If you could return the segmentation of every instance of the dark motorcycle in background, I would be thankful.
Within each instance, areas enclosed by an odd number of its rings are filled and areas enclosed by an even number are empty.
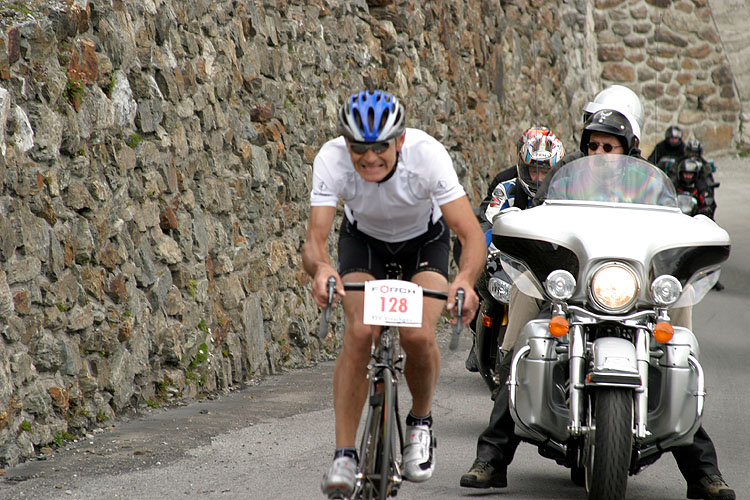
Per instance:
[[[676,174],[674,169],[677,158],[670,156],[662,156],[658,161],[656,166],[671,178]]]
[[[690,216],[694,216],[700,213],[700,204],[696,194],[684,192],[678,192],[677,199],[678,206],[683,213]],[[712,196],[705,196],[704,202],[706,206],[713,206],[714,202]],[[720,182],[714,182],[707,186],[713,190],[720,186]]]
[[[573,482],[586,487],[588,500],[624,500],[628,477],[655,462],[666,449],[690,443],[700,425],[704,408],[705,382],[697,338],[689,329],[671,324],[670,311],[698,303],[718,280],[720,265],[730,254],[729,234],[706,216],[686,217],[678,207],[675,187],[663,172],[642,160],[627,156],[605,154],[585,157],[568,163],[553,175],[545,203],[533,209],[504,212],[494,220],[492,243],[499,249],[502,266],[522,294],[547,301],[551,305],[522,329],[510,366],[509,391],[510,410],[518,437],[537,445],[541,455],[569,468]]]
[[[500,260],[500,252],[490,243],[485,268],[475,287],[480,299],[480,305],[472,328],[475,336],[475,348],[478,370],[489,389],[494,392],[501,382],[498,372],[502,358],[501,349],[508,321],[511,280],[502,268]]]

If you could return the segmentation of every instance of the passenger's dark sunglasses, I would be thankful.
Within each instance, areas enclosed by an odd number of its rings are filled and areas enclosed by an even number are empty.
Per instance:
[[[352,151],[357,154],[364,154],[371,149],[375,154],[380,154],[386,151],[391,145],[392,141],[384,142],[376,142],[368,143],[349,141],[348,143]]]
[[[594,141],[590,141],[587,146],[590,151],[595,151],[601,146],[604,152],[608,153],[612,152],[614,148],[622,147],[619,145],[614,145],[606,143],[602,144]]]

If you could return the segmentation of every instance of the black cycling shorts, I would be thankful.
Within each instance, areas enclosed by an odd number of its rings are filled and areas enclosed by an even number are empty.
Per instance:
[[[344,216],[338,242],[339,274],[343,275],[354,272],[363,272],[371,274],[376,279],[386,279],[386,265],[396,263],[402,268],[402,279],[409,281],[416,273],[423,271],[435,271],[449,279],[450,232],[442,218],[434,223],[430,223],[426,232],[419,236],[403,242],[389,243],[373,238],[360,231]]]

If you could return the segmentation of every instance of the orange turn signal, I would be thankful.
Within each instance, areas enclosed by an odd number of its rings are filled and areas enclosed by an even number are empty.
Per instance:
[[[673,326],[669,323],[665,322],[660,322],[655,325],[653,332],[654,337],[658,342],[663,343],[667,343],[673,338],[674,332]]]
[[[483,314],[482,317],[482,321],[483,325],[487,328],[491,327],[493,323],[493,319],[492,317],[485,314]]]
[[[555,316],[550,319],[548,327],[549,330],[552,335],[559,338],[564,336],[568,334],[569,330],[569,322],[564,317],[560,316]]]

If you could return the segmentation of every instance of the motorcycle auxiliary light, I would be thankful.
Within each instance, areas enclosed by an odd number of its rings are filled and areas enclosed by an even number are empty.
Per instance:
[[[563,270],[555,270],[549,274],[545,282],[545,286],[547,293],[553,300],[562,301],[566,301],[572,297],[576,286],[576,281],[570,272]],[[556,315],[551,318],[548,327],[550,334],[557,338],[561,338],[568,334],[570,326],[568,321],[564,316]]]
[[[503,280],[496,277],[491,277],[488,282],[488,290],[494,299],[495,298],[498,302],[509,303],[510,301],[510,293],[511,285]]]
[[[670,275],[661,275],[652,282],[650,290],[652,298],[659,306],[669,306],[677,301],[682,291],[682,287],[679,281],[674,277]]]
[[[632,305],[636,299],[637,292],[639,287],[635,272],[626,265],[619,263],[609,263],[600,267],[594,274],[591,280],[590,289],[591,296],[598,306],[609,312],[623,311]]]
[[[570,272],[563,270],[555,270],[549,274],[545,282],[546,291],[553,300],[565,301],[572,297],[576,286],[576,281]]]

